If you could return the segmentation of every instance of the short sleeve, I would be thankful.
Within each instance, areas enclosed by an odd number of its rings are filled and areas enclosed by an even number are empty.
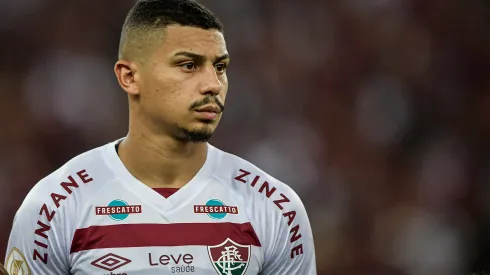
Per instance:
[[[275,201],[276,205],[282,207],[282,217],[277,219],[280,223],[272,228],[270,238],[273,243],[269,245],[270,249],[267,253],[266,260],[261,275],[280,275],[284,274],[299,275],[316,275],[315,249],[311,227],[305,207],[299,197],[293,192],[288,195],[283,195],[282,199]]]
[[[63,252],[67,251],[63,242],[63,230],[56,221],[61,217],[57,214],[55,205],[49,205],[42,200],[43,196],[36,196],[35,192],[31,191],[15,215],[8,243],[5,262],[5,267],[10,273],[17,274],[30,274],[34,275],[41,274],[69,274],[68,264],[68,256]]]

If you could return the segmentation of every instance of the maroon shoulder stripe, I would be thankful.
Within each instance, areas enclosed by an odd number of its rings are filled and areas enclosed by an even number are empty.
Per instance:
[[[228,238],[242,245],[248,245],[261,246],[260,242],[251,224],[247,223],[240,224],[234,223],[178,223],[174,224],[127,224],[100,226],[93,226],[86,228],[77,229],[74,234],[70,253],[73,253],[87,250],[109,248],[143,247],[152,246],[174,246],[203,245],[207,246],[220,244]]]

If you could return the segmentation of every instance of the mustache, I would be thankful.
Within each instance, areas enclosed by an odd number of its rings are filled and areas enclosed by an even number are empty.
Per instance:
[[[194,110],[202,106],[212,103],[216,104],[220,109],[221,112],[223,112],[225,108],[223,103],[221,103],[219,99],[217,97],[213,96],[207,96],[202,99],[202,100],[194,102],[189,108],[190,111]]]

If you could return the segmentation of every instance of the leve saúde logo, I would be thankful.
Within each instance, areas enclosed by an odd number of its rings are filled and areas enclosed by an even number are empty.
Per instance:
[[[5,267],[9,273],[11,275],[31,275],[31,271],[27,261],[25,257],[20,251],[20,250],[15,247],[13,247],[10,252],[5,263]]]
[[[207,214],[210,218],[215,219],[221,219],[225,218],[228,214],[238,214],[238,207],[236,206],[228,206],[226,205],[221,201],[217,199],[211,199],[204,205],[194,205],[194,213],[203,213]]]
[[[120,221],[125,219],[131,214],[137,214],[142,213],[142,205],[129,205],[126,201],[117,199],[119,200],[114,200],[109,203],[108,206],[97,206],[95,209],[96,215],[108,215],[112,219],[116,221]]]
[[[208,246],[208,254],[213,265],[218,274],[223,275],[243,275],[246,271],[249,263],[251,251],[251,245],[241,245],[228,238],[224,242],[218,245],[214,246]]]

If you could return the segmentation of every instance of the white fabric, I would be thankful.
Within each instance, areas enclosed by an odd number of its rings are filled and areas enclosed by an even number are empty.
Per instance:
[[[133,177],[118,157],[115,147],[117,140],[108,144],[79,155],[37,183],[27,196],[16,214],[7,250],[6,265],[8,271],[18,270],[19,274],[60,274],[143,274],[190,274],[203,275],[227,274],[231,275],[254,274],[292,274],[305,275],[316,274],[314,247],[311,229],[305,209],[300,199],[290,187],[265,173],[247,161],[209,145],[207,159],[203,167],[190,182],[170,197],[165,198]],[[258,237],[258,244],[244,244],[236,241],[242,237],[250,239]],[[225,207],[204,207],[211,202],[221,201]],[[150,244],[135,246],[140,239],[156,240]],[[132,247],[110,247],[115,243],[129,243]],[[206,244],[180,244],[181,237],[184,242],[213,242]],[[123,213],[128,210],[133,212],[126,216],[108,215],[112,213]],[[128,207],[106,207],[122,202],[127,203]],[[112,230],[120,232],[123,227],[124,236],[111,235]],[[250,232],[235,230],[250,224]],[[72,251],[72,246],[80,248],[93,248],[80,251]],[[225,227],[236,228],[231,231],[222,231]],[[92,232],[88,235],[76,235],[81,232]],[[162,228],[161,232],[145,228]],[[214,211],[227,210],[226,215]],[[224,256],[219,259],[215,256],[219,254]],[[199,213],[207,210],[213,213]],[[226,246],[218,246],[227,241]]]

